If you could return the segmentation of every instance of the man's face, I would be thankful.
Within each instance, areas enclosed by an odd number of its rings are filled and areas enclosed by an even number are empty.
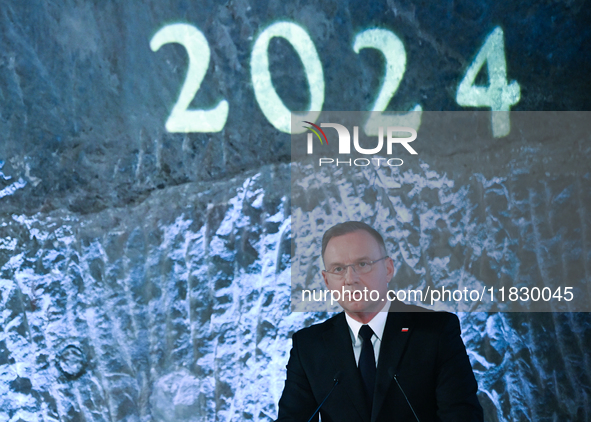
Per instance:
[[[394,266],[390,258],[376,262],[371,267],[371,271],[365,274],[356,273],[352,266],[346,269],[344,275],[340,277],[327,272],[338,266],[343,266],[362,262],[375,261],[386,255],[374,237],[364,230],[360,230],[343,235],[331,238],[323,256],[326,270],[322,273],[326,285],[329,290],[356,290],[363,291],[365,287],[368,292],[362,300],[349,299],[348,294],[338,302],[348,313],[369,312],[377,312],[382,309],[385,303],[388,284],[394,274]],[[379,298],[376,302],[369,299],[371,290],[379,292]],[[376,299],[376,292],[372,297]]]

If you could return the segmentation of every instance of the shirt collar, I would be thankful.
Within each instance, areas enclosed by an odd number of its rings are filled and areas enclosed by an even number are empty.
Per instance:
[[[377,338],[381,341],[383,334],[388,315],[388,311],[390,306],[390,302],[386,300],[386,303],[382,310],[376,314],[372,320],[367,323],[371,328]],[[358,337],[359,331],[364,324],[354,319],[345,313],[346,320],[353,337],[355,344],[359,341]]]

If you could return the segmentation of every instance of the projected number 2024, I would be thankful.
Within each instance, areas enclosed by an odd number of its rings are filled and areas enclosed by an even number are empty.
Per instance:
[[[258,105],[269,122],[280,131],[288,133],[302,133],[306,128],[291,128],[291,111],[286,107],[273,86],[269,68],[268,47],[272,38],[281,37],[290,43],[302,61],[309,88],[310,100],[307,113],[301,119],[315,122],[324,102],[324,77],[322,65],[315,46],[307,32],[300,26],[291,22],[276,22],[260,33],[253,45],[250,63],[252,84]],[[209,44],[201,31],[189,24],[177,23],[164,26],[151,38],[150,47],[155,52],[167,43],[179,43],[186,49],[189,60],[187,74],[178,98],[166,122],[166,129],[170,132],[219,132],[225,127],[230,106],[225,99],[209,110],[189,109],[190,104],[200,87],[209,65],[210,55]],[[510,133],[509,109],[520,100],[520,87],[516,81],[508,82],[502,28],[496,27],[488,36],[458,86],[456,100],[459,105],[469,107],[489,107],[492,111],[491,124],[493,136],[500,138]],[[377,127],[406,125],[418,130],[421,120],[422,107],[418,103],[406,114],[387,114],[383,113],[397,90],[406,69],[406,53],[403,43],[391,30],[373,28],[365,30],[355,36],[352,48],[357,53],[366,48],[378,49],[385,57],[385,76],[372,110],[380,113],[372,113],[364,127],[365,135],[378,136]],[[488,86],[475,85],[476,77],[486,62],[488,77]]]

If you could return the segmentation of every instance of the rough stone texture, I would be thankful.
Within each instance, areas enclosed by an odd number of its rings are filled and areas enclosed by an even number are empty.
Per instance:
[[[28,185],[3,200],[2,211],[28,214],[62,208],[81,214],[141,201],[156,189],[194,181],[209,181],[234,175],[269,162],[288,162],[290,153],[289,135],[276,131],[263,116],[254,98],[249,63],[253,42],[265,27],[277,20],[295,21],[308,31],[322,61],[325,81],[324,110],[365,110],[373,105],[383,76],[384,61],[379,52],[366,48],[356,55],[351,46],[356,33],[372,27],[387,27],[399,36],[407,53],[406,71],[388,110],[408,110],[419,102],[425,110],[462,110],[455,101],[457,85],[490,31],[499,24],[504,28],[508,79],[519,81],[522,93],[515,110],[589,110],[589,54],[585,53],[591,30],[588,25],[591,13],[583,1],[557,2],[449,2],[438,5],[396,2],[283,2],[238,0],[225,2],[179,0],[107,2],[33,0],[4,2],[0,10],[0,86],[2,94],[0,160],[6,162],[2,171],[15,180],[23,179]],[[225,97],[230,108],[227,124],[221,133],[168,134],[163,126],[185,80],[188,56],[180,44],[167,44],[155,53],[150,50],[149,41],[162,26],[175,22],[187,22],[202,31],[212,49],[209,69],[191,106],[209,108]],[[270,45],[270,66],[277,91],[292,110],[305,109],[310,96],[300,60],[286,41],[275,38]]]
[[[284,369],[290,346],[288,338],[297,328],[326,319],[327,313],[290,313],[289,223],[288,192],[289,186],[288,165],[266,166],[261,172],[214,184],[190,184],[158,191],[141,204],[82,216],[62,210],[32,217],[14,216],[2,224],[3,243],[0,287],[1,325],[0,420],[181,420],[273,420],[283,384]],[[558,314],[535,313],[461,314],[464,338],[479,382],[481,400],[489,420],[587,420],[590,414],[589,399],[591,324],[587,313]]]
[[[140,205],[82,216],[60,211],[28,218],[15,216],[3,225],[3,238],[12,242],[3,244],[0,289],[3,357],[0,402],[0,419],[87,420],[210,420],[270,419],[274,416],[289,346],[287,338],[298,326],[319,320],[323,315],[289,314],[289,270],[280,248],[282,234],[289,226],[287,197],[274,194],[289,188],[289,169],[284,165],[266,167],[263,172],[243,180],[234,179],[213,185],[189,184],[156,192]]]
[[[294,21],[306,28],[319,51],[326,80],[324,110],[364,110],[373,104],[383,73],[383,59],[374,51],[353,52],[350,45],[357,31],[377,26],[394,30],[407,50],[407,71],[388,109],[407,110],[419,102],[425,110],[461,110],[454,100],[458,83],[488,33],[499,24],[504,30],[509,80],[517,80],[522,88],[517,110],[589,110],[590,11],[585,2],[379,2],[177,1],[133,1],[107,2],[31,0],[3,2],[0,6],[0,166],[0,421],[107,421],[273,420],[282,386],[291,332],[326,318],[326,313],[290,313],[290,137],[275,130],[264,118],[253,96],[249,65],[251,47],[261,29],[278,19]],[[420,157],[433,174],[418,164],[405,170],[434,181],[454,181],[434,189],[423,189],[419,203],[428,206],[449,193],[461,197],[469,174],[478,172],[466,197],[476,208],[482,235],[498,246],[496,237],[509,223],[539,261],[546,278],[570,278],[569,253],[578,254],[577,277],[589,278],[589,174],[580,168],[568,174],[573,162],[588,161],[588,147],[583,142],[559,153],[558,140],[550,141],[549,160],[524,153],[514,165],[498,159],[514,147],[488,146],[487,154],[459,143],[454,150],[422,151]],[[464,338],[478,379],[487,420],[591,420],[590,376],[591,319],[588,314],[476,314],[461,314]],[[225,97],[231,108],[224,131],[213,134],[168,134],[163,127],[185,77],[187,61],[183,47],[170,44],[155,53],[148,48],[150,39],[164,24],[182,21],[202,30],[211,47],[210,67],[191,107],[210,107]],[[304,109],[309,98],[301,64],[288,44],[276,39],[270,44],[273,83],[290,109]],[[449,245],[445,226],[425,234],[447,253]],[[530,174],[506,172],[506,178],[486,186],[497,174],[497,165],[513,166]],[[376,193],[367,188],[360,200],[372,204]],[[410,202],[405,205],[417,216],[420,210]],[[431,256],[416,252],[428,264]]]

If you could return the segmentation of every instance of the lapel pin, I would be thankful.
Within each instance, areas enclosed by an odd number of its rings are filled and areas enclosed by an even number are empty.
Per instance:
[[[403,328],[402,327],[401,332],[408,332],[409,330],[409,328]]]

